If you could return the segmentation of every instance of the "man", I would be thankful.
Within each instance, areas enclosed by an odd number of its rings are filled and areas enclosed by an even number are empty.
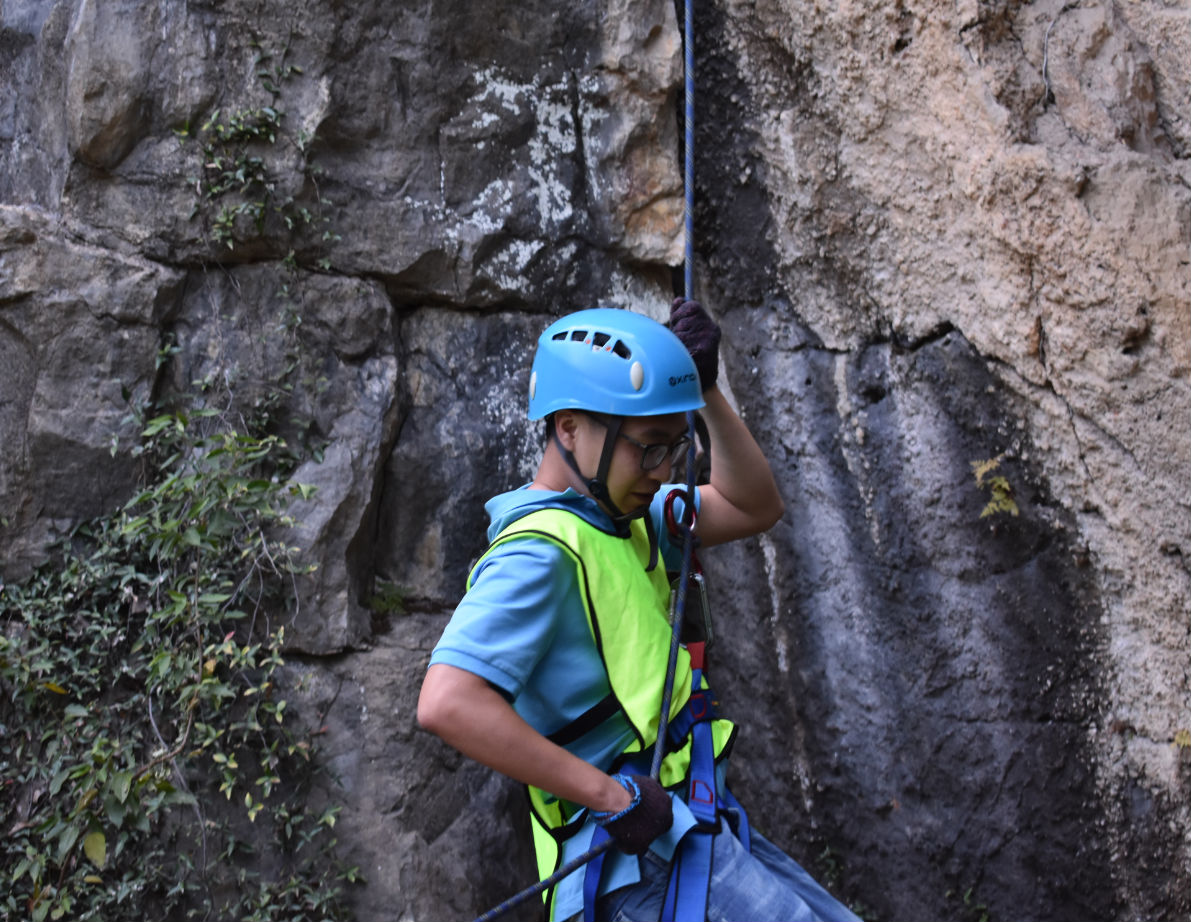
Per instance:
[[[584,910],[588,918],[659,918],[663,914],[763,920],[816,919],[833,922],[856,919],[789,858],[753,832],[723,782],[735,727],[706,707],[700,664],[682,649],[673,686],[670,741],[658,781],[648,776],[657,733],[670,643],[667,566],[678,570],[682,547],[665,526],[671,468],[689,446],[687,412],[699,409],[706,424],[713,462],[708,483],[697,489],[695,534],[702,548],[761,532],[779,520],[784,507],[763,453],[716,385],[720,330],[697,302],[677,299],[669,329],[643,316],[610,308],[582,311],[551,324],[539,339],[529,386],[529,418],[547,420],[548,440],[534,482],[489,501],[491,547],[472,571],[466,593],[433,653],[418,705],[419,723],[465,754],[528,785],[537,855],[542,878],[609,834],[617,846],[599,868],[573,872],[546,896],[550,919],[566,919]],[[678,496],[670,501],[680,520],[686,508]],[[668,881],[683,897],[667,897]]]

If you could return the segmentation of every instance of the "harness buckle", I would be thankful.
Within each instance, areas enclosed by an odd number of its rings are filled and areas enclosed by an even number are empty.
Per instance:
[[[700,642],[707,648],[711,648],[714,638],[714,634],[704,575],[700,572],[690,572],[688,576],[681,639],[685,644]],[[671,583],[671,608],[674,608],[680,587],[681,576],[674,578]]]

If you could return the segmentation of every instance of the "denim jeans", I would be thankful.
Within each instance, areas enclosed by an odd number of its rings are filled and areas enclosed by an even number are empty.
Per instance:
[[[725,823],[722,831],[715,836],[713,848],[713,868],[707,903],[707,922],[860,922],[857,916],[836,900],[791,858],[755,831],[751,834],[751,852],[746,850]],[[597,904],[596,919],[611,922],[655,922],[659,917],[667,886],[669,866],[648,851],[641,861],[642,880],[637,884],[617,890],[602,897]]]

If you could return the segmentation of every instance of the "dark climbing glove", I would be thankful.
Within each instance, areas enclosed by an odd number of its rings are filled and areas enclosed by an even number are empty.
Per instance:
[[[721,336],[720,328],[708,314],[699,302],[678,297],[672,303],[669,327],[691,354],[699,376],[701,388],[704,392],[715,386],[718,373],[718,349]]]
[[[645,852],[652,841],[670,829],[673,821],[671,798],[657,781],[648,776],[617,774],[611,776],[633,796],[629,806],[616,813],[592,811],[592,818],[607,830],[620,850],[628,854],[639,855]]]

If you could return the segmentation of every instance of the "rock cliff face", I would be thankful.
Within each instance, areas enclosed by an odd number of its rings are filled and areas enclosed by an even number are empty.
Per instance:
[[[725,327],[724,382],[774,464],[788,515],[766,536],[705,554],[721,638],[713,673],[743,723],[735,785],[764,830],[873,918],[1176,919],[1191,913],[1191,685],[1189,636],[1191,421],[1191,10],[1163,0],[915,3],[708,0],[696,3],[696,292]],[[356,895],[360,919],[469,917],[533,878],[518,791],[416,729],[413,710],[422,669],[484,539],[483,499],[529,477],[540,434],[521,420],[532,341],[551,316],[582,306],[620,305],[663,317],[682,250],[676,92],[681,80],[681,37],[669,3],[387,3],[24,0],[0,10],[0,472],[2,577],[19,580],[73,522],[115,507],[134,489],[134,464],[110,445],[132,439],[124,401],[218,378],[249,412],[287,369],[286,406],[313,458],[295,476],[320,488],[299,510],[299,542],[317,565],[294,626],[293,670],[304,678],[306,714],[327,723],[326,752],[341,784],[342,842],[371,882]],[[381,616],[365,604],[379,580],[404,587],[407,613]]]

